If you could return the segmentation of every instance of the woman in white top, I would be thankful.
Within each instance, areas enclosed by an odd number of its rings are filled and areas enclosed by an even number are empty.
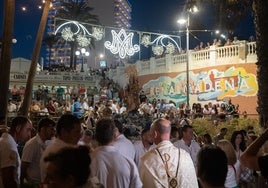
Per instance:
[[[227,140],[221,140],[216,144],[225,152],[227,159],[228,167],[227,178],[226,176],[225,187],[228,188],[234,188],[238,187],[238,182],[240,174],[240,163],[237,159],[235,151],[231,143]]]
[[[234,131],[232,134],[231,138],[231,142],[235,150],[238,161],[239,160],[242,153],[246,148],[246,144],[244,136],[242,132],[243,131]]]

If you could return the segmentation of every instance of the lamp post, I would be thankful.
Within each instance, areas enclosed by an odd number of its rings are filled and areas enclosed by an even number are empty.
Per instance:
[[[186,102],[188,110],[190,108],[189,103],[189,91],[190,93],[189,88],[190,90],[189,85],[189,13],[187,10],[187,16],[186,31],[186,94],[187,102]]]
[[[189,33],[190,17],[190,12],[194,13],[199,11],[195,5],[192,5],[192,7],[188,7],[187,12],[187,18],[185,19],[179,19],[177,22],[180,24],[185,24],[186,26],[186,102],[188,110],[190,108],[190,104],[189,103],[190,99],[189,94],[190,94],[189,79],[189,61],[190,57],[189,48]]]
[[[78,56],[80,56],[81,54],[82,58],[81,68],[80,72],[84,72],[84,57],[87,57],[91,54],[87,51],[86,50],[85,48],[81,48],[80,51],[78,50],[74,53]]]
[[[101,52],[101,54],[98,55],[100,56],[95,56],[95,67],[94,67],[96,70],[97,66],[97,62],[98,60],[102,60],[104,57],[104,56]]]

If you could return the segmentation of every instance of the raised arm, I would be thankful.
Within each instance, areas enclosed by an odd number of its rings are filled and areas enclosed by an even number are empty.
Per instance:
[[[257,156],[257,154],[262,146],[268,139],[268,128],[267,128],[262,135],[259,136],[245,151],[241,156],[240,158],[240,162],[244,165],[251,169],[256,170],[260,170],[259,161],[258,163],[259,156]]]

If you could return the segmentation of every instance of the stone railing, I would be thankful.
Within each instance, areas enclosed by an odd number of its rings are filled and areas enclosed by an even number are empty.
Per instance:
[[[212,46],[208,49],[196,51],[190,50],[189,53],[189,70],[200,69],[206,67],[210,67],[222,65],[234,64],[253,63],[257,62],[256,47],[256,42],[250,42],[242,41],[238,44],[228,46],[224,46],[220,47]],[[153,74],[157,74],[173,72],[181,72],[186,71],[186,59],[187,61],[186,53],[182,54],[176,55],[167,55],[162,58],[157,58],[153,57],[146,61],[137,61],[136,64],[139,76]],[[113,79],[123,87],[127,82],[126,78],[124,75],[124,71],[126,67],[116,67],[118,68],[109,71],[108,76]]]
[[[196,51],[190,50],[189,53],[189,69],[191,70],[198,69],[210,66],[214,66],[230,64],[249,63],[254,63],[257,61],[256,48],[256,43],[254,42],[246,43],[245,41],[241,41],[241,43],[235,45],[225,46],[220,47],[212,46],[208,49]],[[136,64],[138,71],[139,75],[157,74],[161,73],[172,72],[181,72],[185,71],[186,63],[187,58],[185,52],[184,54],[174,55],[166,55],[165,57],[157,59],[153,57],[147,61],[138,61]]]

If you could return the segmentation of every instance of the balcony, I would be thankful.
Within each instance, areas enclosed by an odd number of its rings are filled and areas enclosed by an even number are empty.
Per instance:
[[[254,63],[257,61],[256,48],[256,42],[250,42],[242,41],[240,44],[227,46],[219,47],[212,46],[208,49],[196,51],[190,50],[189,53],[189,70],[202,69],[200,68],[217,66],[221,65],[250,63]],[[136,64],[138,70],[139,76],[151,74],[155,74],[171,72],[181,72],[185,71],[186,63],[186,53],[175,55],[166,55],[165,57],[159,58],[152,57],[147,61],[138,61]]]
[[[257,62],[256,47],[256,42],[251,42],[241,41],[241,43],[237,45],[233,45],[220,47],[212,46],[208,49],[196,51],[192,50],[189,51],[189,70],[195,70],[210,67],[214,67],[222,65],[231,65],[238,64],[255,63]],[[136,64],[139,76],[158,74],[170,73],[175,72],[186,72],[186,53],[181,53],[183,54],[171,55],[168,54],[161,58],[157,58],[153,57],[146,61],[137,61]],[[120,67],[120,66],[115,69],[110,69],[108,73],[110,78],[117,82],[122,86],[127,85],[127,76],[124,80],[122,77],[126,68],[127,67]]]

